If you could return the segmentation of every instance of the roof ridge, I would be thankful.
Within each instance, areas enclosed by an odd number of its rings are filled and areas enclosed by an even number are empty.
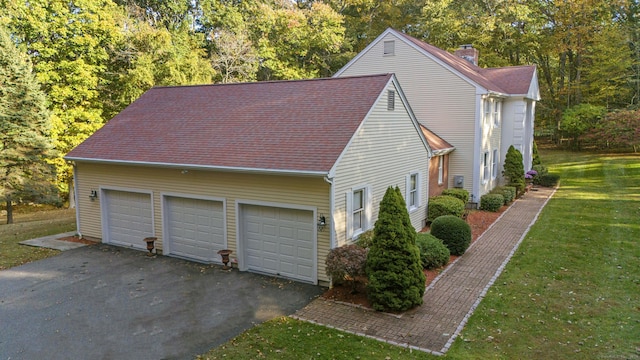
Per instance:
[[[348,76],[338,78],[330,77],[299,79],[292,79],[288,80],[284,79],[278,80],[252,81],[248,82],[226,83],[197,84],[177,85],[171,85],[155,86],[150,89],[164,89],[181,88],[212,87],[232,86],[251,85],[259,85],[270,84],[287,83],[304,82],[347,79],[362,78],[384,77],[391,76],[391,73],[382,73],[378,74],[371,74]]]

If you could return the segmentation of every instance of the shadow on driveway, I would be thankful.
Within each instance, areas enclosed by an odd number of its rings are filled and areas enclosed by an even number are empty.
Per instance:
[[[230,272],[223,271],[220,266],[202,264],[166,257],[148,258],[144,252],[98,244],[61,253],[57,256],[0,272],[0,359],[46,359],[191,359],[227,341],[250,327],[278,316],[288,315],[303,307],[323,291],[321,287],[234,270]]]

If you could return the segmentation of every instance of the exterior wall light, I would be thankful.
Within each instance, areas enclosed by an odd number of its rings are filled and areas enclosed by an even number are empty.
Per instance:
[[[326,217],[322,214],[318,217],[317,226],[318,231],[323,231],[325,227],[327,224]]]
[[[95,201],[98,197],[98,194],[96,190],[92,189],[90,192],[90,193],[89,197],[91,201]]]

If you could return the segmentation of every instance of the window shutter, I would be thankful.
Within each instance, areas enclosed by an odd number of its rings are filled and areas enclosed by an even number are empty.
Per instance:
[[[407,209],[408,210],[410,210],[411,207],[410,202],[411,182],[411,174],[410,174],[405,177],[405,201]]]
[[[367,230],[371,229],[373,225],[372,222],[372,211],[373,213],[372,207],[373,195],[371,186],[367,186],[365,190],[366,194],[365,195],[365,213],[366,223],[364,227],[363,225],[363,230]]]
[[[346,238],[347,240],[351,240],[353,236],[353,227],[352,223],[353,219],[353,206],[352,204],[353,192],[349,191],[345,193],[346,205]]]

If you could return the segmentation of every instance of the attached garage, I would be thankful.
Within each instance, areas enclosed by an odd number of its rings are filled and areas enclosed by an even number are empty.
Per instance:
[[[150,193],[106,189],[102,189],[102,202],[105,226],[103,228],[103,238],[106,243],[122,246],[146,250],[146,244],[143,239],[153,235],[152,205]]]
[[[220,262],[220,257],[216,252],[226,248],[226,240],[224,206],[224,202],[220,200],[193,198],[178,196],[164,196],[163,210],[164,216],[164,251],[169,255],[205,262]]]
[[[280,276],[312,283],[317,283],[316,244],[316,227],[313,210],[245,204],[240,206],[241,240],[243,248],[244,267],[248,270]]]

